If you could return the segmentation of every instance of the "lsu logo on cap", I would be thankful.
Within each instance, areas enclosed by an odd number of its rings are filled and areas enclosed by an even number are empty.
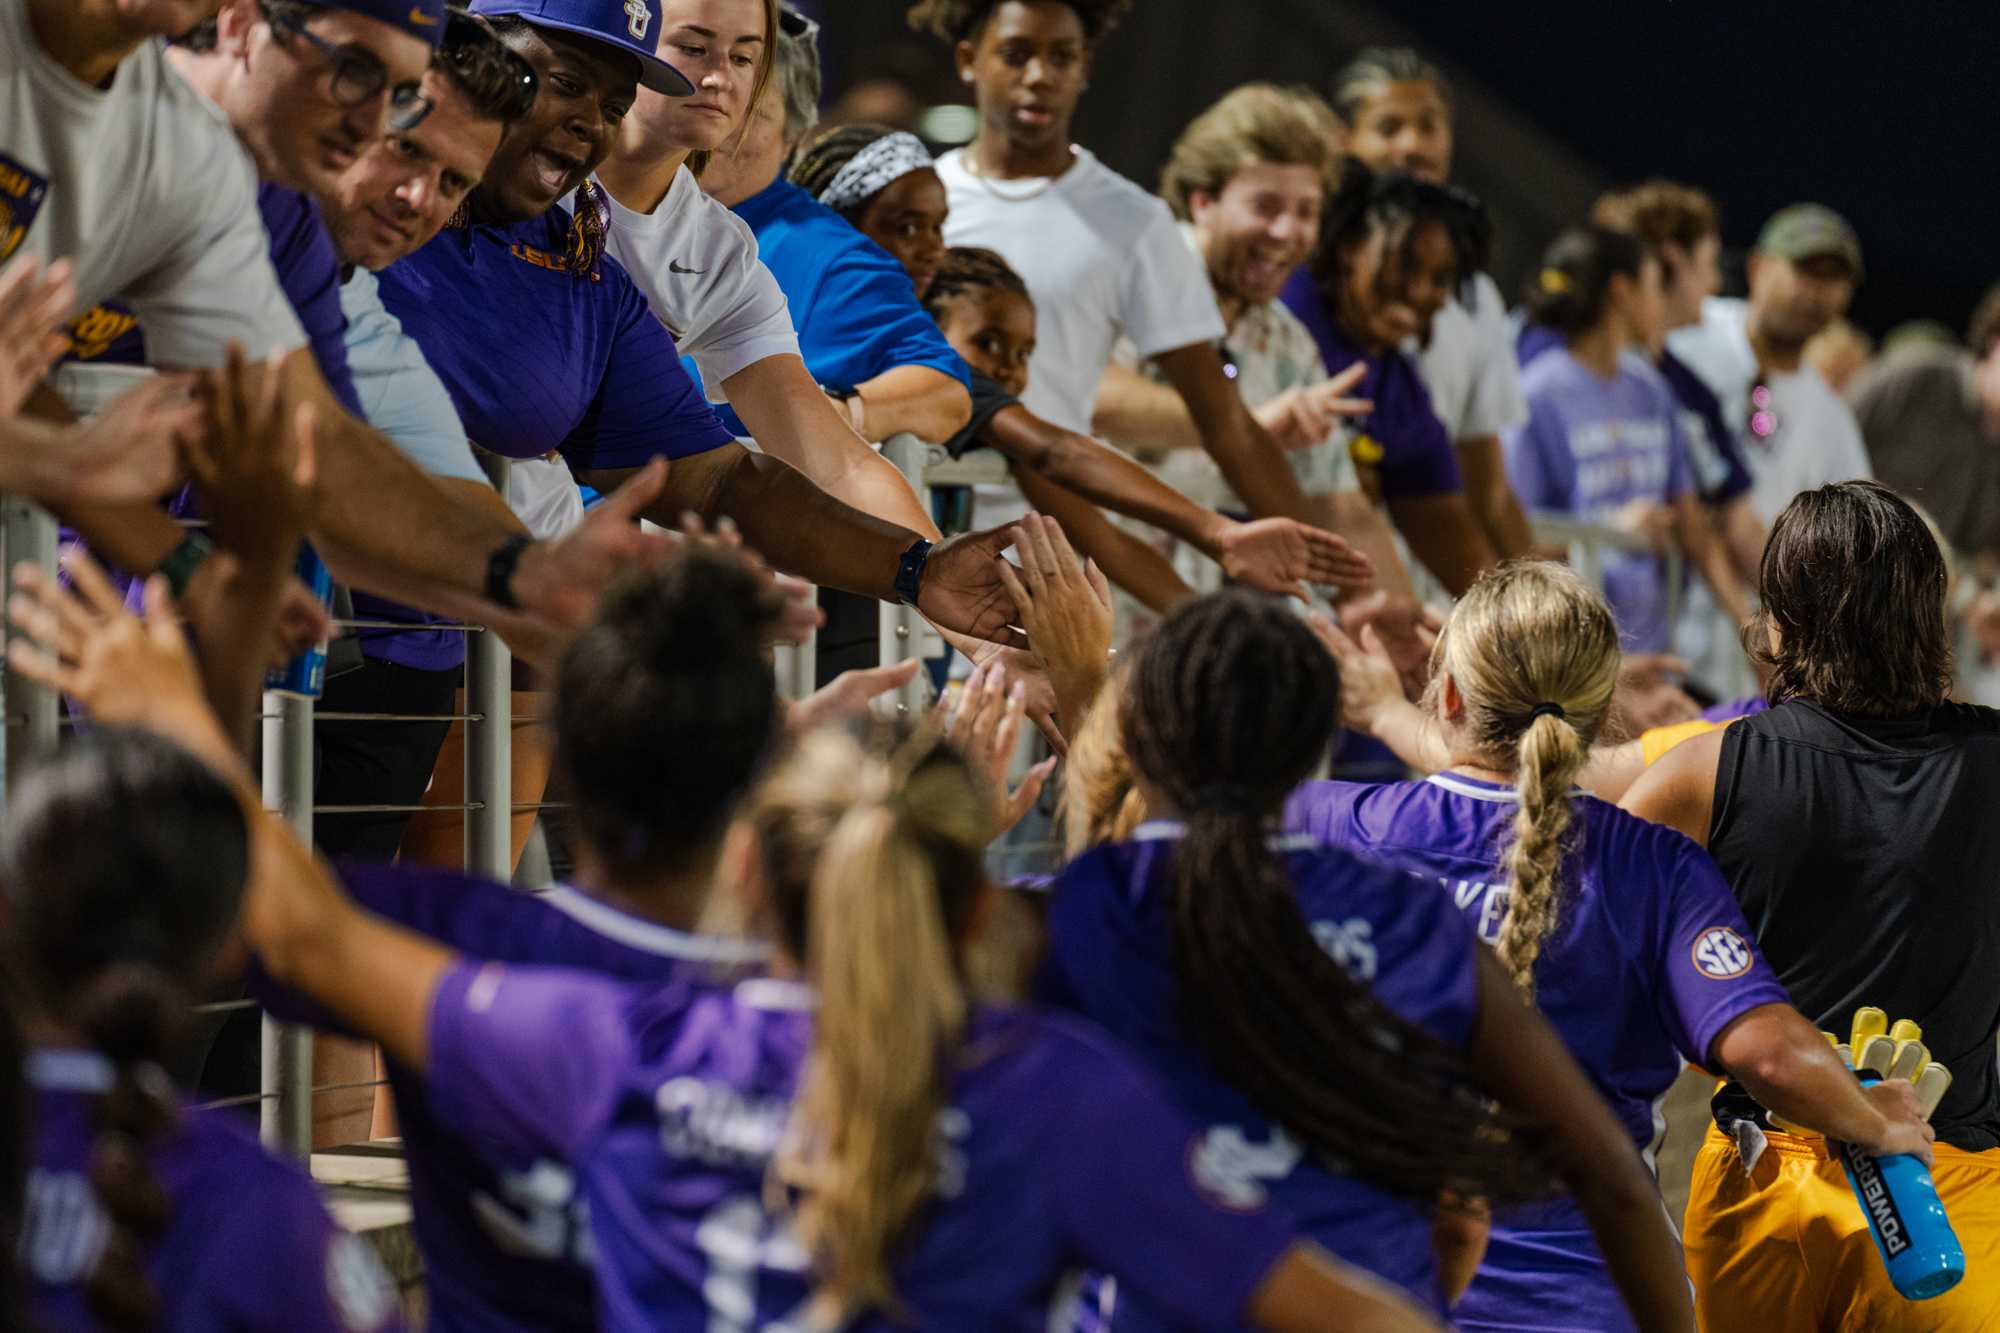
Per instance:
[[[650,25],[651,13],[645,0],[625,0],[624,10],[628,18],[628,30],[635,40],[645,40]]]
[[[20,247],[46,196],[48,180],[8,155],[0,152],[0,262],[5,262]]]
[[[1725,980],[1739,976],[1748,971],[1753,961],[1753,953],[1749,944],[1738,932],[1727,926],[1711,928],[1702,933],[1692,948],[1692,961],[1699,972],[1710,979]]]

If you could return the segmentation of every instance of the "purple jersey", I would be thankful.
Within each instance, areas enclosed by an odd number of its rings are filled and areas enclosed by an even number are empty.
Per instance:
[[[390,1333],[404,1328],[396,1292],[367,1243],[340,1229],[329,1217],[312,1182],[295,1166],[266,1153],[252,1137],[222,1114],[190,1111],[150,1153],[151,1167],[172,1205],[167,1231],[143,1250],[143,1265],[165,1307],[159,1327],[179,1333]],[[89,1331],[102,1327],[90,1312],[84,1290],[108,1243],[109,1223],[87,1177],[94,1138],[94,1101],[112,1085],[113,1067],[94,1051],[42,1050],[29,1055],[26,1070],[34,1095],[33,1144],[19,1251],[37,1327]]]
[[[441,1115],[481,1140],[570,1162],[590,1216],[604,1329],[672,1333],[807,1327],[808,1258],[783,1220],[766,1209],[768,1168],[788,1125],[791,1097],[812,1040],[811,991],[762,977],[726,989],[686,984],[642,990],[563,970],[463,964],[441,982],[430,1019],[431,1095]],[[937,1191],[896,1258],[892,1279],[908,1323],[867,1311],[843,1329],[1044,1330],[1056,1305],[1066,1308],[1076,1270],[1100,1268],[1145,1291],[1186,1328],[1230,1328],[1292,1239],[1292,1228],[1268,1210],[1216,1197],[1204,1184],[1195,1131],[1137,1064],[1088,1027],[1032,1010],[975,1008],[936,1128]]]
[[[475,1141],[460,1124],[435,1114],[423,1079],[392,1060],[388,1070],[409,1163],[416,1236],[426,1262],[430,1329],[435,1333],[549,1330],[596,1329],[587,1227],[564,1163]],[[634,982],[663,983],[682,976],[761,961],[767,950],[755,942],[688,934],[634,917],[564,886],[537,895],[439,869],[350,862],[339,869],[351,896],[370,911],[430,936],[473,958],[562,965]],[[334,1026],[315,1010],[259,981],[273,1011],[290,1020]]]
[[[1761,696],[1752,696],[1723,701],[1701,711],[1701,718],[1707,722],[1726,722],[1768,711],[1770,706],[1768,700]]]
[[[1661,1102],[1686,1061],[1703,1064],[1718,1033],[1747,1010],[1790,999],[1760,956],[1734,897],[1709,856],[1685,836],[1579,792],[1573,800],[1573,848],[1564,867],[1565,900],[1558,927],[1542,948],[1536,1002],[1610,1105],[1650,1167],[1662,1133]],[[1512,788],[1443,773],[1424,782],[1371,785],[1324,782],[1303,785],[1288,807],[1287,825],[1337,845],[1353,847],[1446,887],[1481,938],[1495,942],[1507,908],[1508,886],[1498,866],[1519,807]],[[1495,1218],[1485,1263],[1454,1315],[1468,1328],[1630,1328],[1581,1210],[1567,1199]]]
[[[1508,472],[1516,491],[1529,509],[1560,512],[1590,523],[1608,524],[1623,506],[1642,499],[1668,506],[1694,489],[1690,461],[1674,396],[1660,375],[1633,353],[1622,356],[1616,373],[1608,380],[1577,361],[1565,346],[1537,356],[1522,372],[1521,385],[1529,407],[1529,419],[1502,434]],[[1661,558],[1646,552],[1610,551],[1603,555],[1605,595],[1617,619],[1627,651],[1666,651],[1672,630],[1666,618],[1668,590]]]
[[[1430,1209],[1362,1179],[1339,1175],[1308,1157],[1294,1140],[1260,1114],[1190,1041],[1178,1021],[1169,934],[1169,859],[1180,834],[1179,825],[1157,820],[1141,826],[1131,842],[1096,848],[1071,863],[1058,878],[1048,916],[1048,951],[1041,991],[1050,1002],[1082,1012],[1131,1045],[1165,1078],[1182,1106],[1206,1127],[1201,1153],[1243,1203],[1269,1199],[1334,1254],[1403,1287],[1435,1310],[1443,1310],[1430,1241]],[[1299,837],[1281,845],[1302,909],[1322,947],[1391,1009],[1453,1046],[1468,1042],[1477,1016],[1477,942],[1445,894],[1415,883],[1407,875]],[[1157,1326],[1150,1312],[1119,1308],[1119,1329]]]
[[[1368,356],[1343,333],[1306,267],[1293,273],[1280,297],[1312,334],[1330,376],[1361,360],[1367,363],[1366,377],[1351,392],[1372,401],[1371,411],[1360,423],[1361,437],[1355,441],[1358,465],[1366,465],[1360,454],[1371,441],[1382,451],[1377,467],[1385,500],[1416,499],[1462,491],[1462,482],[1456,449],[1432,404],[1430,395],[1413,360],[1399,349]]]

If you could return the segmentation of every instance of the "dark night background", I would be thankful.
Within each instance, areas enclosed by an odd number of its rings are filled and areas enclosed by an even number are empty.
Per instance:
[[[1493,206],[1501,236],[1494,267],[1507,291],[1558,227],[1580,216],[1600,187],[1659,174],[1702,186],[1720,202],[1728,250],[1747,248],[1764,216],[1788,202],[1811,197],[1841,210],[1861,234],[1869,270],[1852,316],[1876,336],[1903,319],[1937,317],[1959,332],[1979,295],[2000,276],[1991,217],[1996,66],[2000,64],[2000,8],[1935,0],[1897,8],[1840,1],[1822,4],[1548,0],[1483,4],[1371,4],[1337,0],[1144,0],[1102,47],[1075,134],[1116,168],[1150,186],[1179,127],[1224,91],[1252,78],[1324,86],[1333,70],[1364,44],[1413,44],[1443,65],[1458,89],[1458,180]],[[945,48],[904,28],[902,0],[821,0],[830,101],[858,79],[897,77],[930,103],[968,100],[952,76]]]

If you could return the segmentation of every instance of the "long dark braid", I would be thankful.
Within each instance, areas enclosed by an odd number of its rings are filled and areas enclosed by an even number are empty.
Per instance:
[[[949,300],[990,290],[1005,291],[1032,302],[1027,286],[1016,270],[998,252],[980,247],[950,247],[930,287],[922,296],[924,307],[934,320],[941,320],[943,307]]]
[[[1256,1106],[1333,1169],[1363,1176],[1428,1203],[1447,1191],[1505,1201],[1546,1195],[1553,1179],[1544,1154],[1480,1095],[1463,1055],[1387,1008],[1314,941],[1285,865],[1267,841],[1287,796],[1327,751],[1338,710],[1338,670],[1304,623],[1274,598],[1232,589],[1186,603],[1165,620],[1142,649],[1120,719],[1134,767],[1184,813],[1186,832],[1172,860],[1171,939],[1179,1009],[1193,1040]]]
[[[841,170],[868,146],[898,131],[891,126],[869,123],[857,123],[831,127],[809,140],[797,150],[787,167],[786,174],[791,183],[816,197],[829,186]],[[865,206],[865,202],[841,213],[853,224]]]

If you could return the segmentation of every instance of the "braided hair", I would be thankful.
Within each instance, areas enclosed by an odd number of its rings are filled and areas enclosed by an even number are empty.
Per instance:
[[[842,169],[868,146],[897,131],[888,126],[870,123],[857,123],[831,127],[798,149],[787,168],[786,175],[791,182],[816,198],[825,191]],[[847,221],[857,226],[867,200],[848,209],[838,210]]]
[[[575,277],[595,281],[599,275],[599,265],[608,244],[609,202],[594,177],[585,181],[575,192],[570,225],[563,244],[564,267]],[[536,31],[533,23],[515,16],[486,16],[484,20],[492,32],[504,42],[511,44]],[[471,224],[470,197],[446,224],[451,229],[463,228]]]
[[[229,787],[179,746],[150,733],[107,727],[75,740],[13,792],[0,831],[0,880],[10,904],[27,999],[36,1011],[78,1032],[86,1046],[109,1060],[114,1072],[110,1088],[96,1100],[88,1181],[109,1225],[108,1238],[84,1284],[90,1307],[104,1326],[120,1330],[154,1327],[164,1306],[145,1269],[146,1251],[166,1232],[172,1204],[151,1166],[151,1151],[177,1126],[178,1102],[164,1066],[237,915],[249,869],[248,825]]]
[[[1485,268],[1491,243],[1491,218],[1482,202],[1469,192],[1398,173],[1376,173],[1357,159],[1349,158],[1343,163],[1322,219],[1320,240],[1308,267],[1331,308],[1340,309],[1348,256],[1378,230],[1387,234],[1387,253],[1398,262],[1383,264],[1382,280],[1407,262],[1417,234],[1424,225],[1435,222],[1444,227],[1455,256],[1461,300],[1470,299],[1473,276]]]
[[[1173,853],[1169,907],[1172,962],[1180,1014],[1195,1045],[1271,1120],[1302,1141],[1328,1168],[1362,1175],[1427,1204],[1448,1191],[1506,1201],[1545,1195],[1552,1175],[1545,1152],[1478,1093],[1463,1054],[1389,1009],[1314,940],[1287,868],[1267,840],[1287,797],[1327,753],[1339,709],[1338,669],[1304,623],[1272,597],[1231,589],[1186,603],[1166,618],[1141,651],[1120,715],[1133,767],[1183,813],[1187,832]]]
[[[991,15],[1005,0],[920,0],[907,10],[907,21],[912,29],[930,34],[953,45],[975,38]],[[1133,7],[1136,0],[1065,0],[1081,21],[1087,43],[1093,46],[1114,28]]]
[[[944,261],[928,290],[923,294],[922,303],[934,320],[942,320],[944,307],[949,301],[982,292],[997,290],[1015,295],[1032,303],[1032,298],[1023,279],[999,253],[982,247],[951,247],[946,252]]]

